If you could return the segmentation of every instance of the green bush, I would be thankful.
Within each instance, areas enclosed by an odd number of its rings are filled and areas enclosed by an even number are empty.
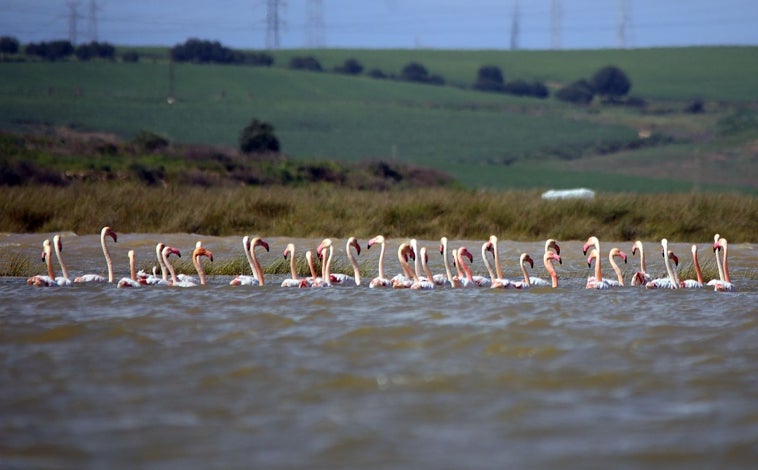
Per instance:
[[[260,121],[255,117],[249,125],[242,130],[239,140],[239,147],[242,152],[246,154],[258,153],[279,152],[280,148],[280,143],[274,133],[274,126],[268,123]]]

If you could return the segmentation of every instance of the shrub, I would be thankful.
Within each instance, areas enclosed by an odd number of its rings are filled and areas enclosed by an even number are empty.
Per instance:
[[[136,148],[143,152],[152,153],[168,146],[170,142],[165,138],[152,132],[144,130],[141,130],[133,140],[132,143]]]
[[[323,70],[318,60],[311,56],[305,57],[294,57],[290,60],[289,67],[293,69],[299,70],[303,70],[319,72]]]
[[[592,77],[591,82],[593,88],[597,94],[612,97],[620,97],[626,95],[631,88],[631,83],[627,76],[620,68],[613,66],[607,66],[598,70]]]
[[[685,112],[693,114],[704,113],[704,101],[699,98],[695,98],[689,102],[685,108]]]
[[[363,66],[355,59],[350,58],[345,61],[343,65],[335,67],[335,72],[340,73],[351,75],[356,75],[360,74],[363,70]]]
[[[0,52],[4,56],[7,54],[16,54],[19,49],[19,42],[16,38],[8,36],[2,36],[0,39]]]
[[[401,79],[408,81],[422,83],[440,85],[444,85],[444,77],[437,75],[430,75],[424,66],[415,62],[410,62],[402,70],[401,75]]]
[[[594,96],[594,90],[592,85],[586,80],[582,79],[571,84],[559,90],[555,95],[558,99],[576,104],[580,104],[585,105],[591,102]]]
[[[125,51],[122,55],[122,60],[125,62],[131,63],[135,63],[139,62],[139,54],[137,51],[131,50],[129,51]]]
[[[493,66],[483,66],[479,68],[477,79],[474,85],[475,89],[483,91],[494,91],[498,92],[504,90],[504,79],[500,68]]]
[[[28,44],[25,48],[25,53],[28,55],[36,55],[46,60],[53,61],[65,58],[71,56],[74,52],[74,48],[70,41],[64,40],[58,40],[56,41],[33,43]]]
[[[371,78],[379,79],[383,79],[387,78],[387,75],[379,69],[376,69],[376,68],[369,71],[368,74]]]
[[[239,147],[242,152],[246,154],[273,152],[279,152],[280,148],[279,142],[274,133],[274,127],[268,123],[260,121],[255,117],[249,125],[242,129],[239,140]]]

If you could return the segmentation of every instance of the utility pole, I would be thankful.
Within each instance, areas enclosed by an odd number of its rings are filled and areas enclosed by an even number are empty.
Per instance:
[[[627,0],[620,0],[619,7],[620,11],[619,18],[619,29],[618,31],[619,47],[624,50],[627,46],[627,38],[628,16],[628,9]]]
[[[562,27],[562,18],[563,14],[561,0],[552,0],[551,7],[551,49],[556,50],[561,49]]]
[[[279,8],[283,1],[277,0],[267,0],[266,27],[266,49],[278,49],[280,46],[280,36],[279,32],[281,23],[281,20],[279,12]]]
[[[96,42],[98,38],[97,25],[97,12],[98,8],[96,0],[89,0],[88,25],[88,36],[91,41]]]
[[[324,46],[324,42],[325,29],[323,15],[323,4],[322,0],[307,0],[306,11],[307,18],[306,35],[306,46],[310,48],[320,48]]]
[[[511,27],[510,48],[512,50],[518,49],[519,23],[519,0],[514,0],[513,5],[512,23]]]
[[[79,5],[79,1],[68,1],[67,5],[69,9],[69,40],[72,45],[76,45],[77,41],[77,24],[78,14],[77,10]]]

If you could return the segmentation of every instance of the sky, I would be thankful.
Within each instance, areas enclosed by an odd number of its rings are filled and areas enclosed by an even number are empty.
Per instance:
[[[700,45],[758,45],[758,0],[340,0],[279,0],[279,48],[326,47],[331,48],[534,49],[562,49],[639,48]],[[76,44],[95,39],[117,45],[173,46],[191,38],[219,41],[230,48],[262,49],[274,43],[273,28],[267,40],[267,6],[271,0],[0,0],[0,36],[13,36],[23,43],[71,38],[72,30],[76,32]],[[90,13],[94,3],[95,21]]]

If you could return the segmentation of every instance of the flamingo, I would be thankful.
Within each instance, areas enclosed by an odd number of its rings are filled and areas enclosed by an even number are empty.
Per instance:
[[[601,264],[598,248],[593,248],[590,252],[587,262],[588,266],[591,266],[592,259],[596,259],[595,267],[595,271],[594,276],[590,276],[587,278],[586,289],[606,289],[610,288],[610,284],[602,277]]]
[[[211,251],[205,248],[198,242],[195,249],[193,250],[192,259],[193,264],[199,276],[199,286],[200,285],[206,285],[206,275],[204,270],[200,261],[200,257],[205,256],[212,262],[213,260],[213,255]],[[198,285],[198,284],[194,279],[186,278],[187,279],[174,281],[171,285],[175,287],[193,287]]]
[[[464,256],[468,258],[469,262],[473,262],[473,256],[464,245],[453,251],[453,256],[456,263],[459,273],[457,277],[461,287],[477,287],[470,269],[464,260]]]
[[[117,240],[117,234],[108,226],[106,226],[101,229],[100,241],[103,253],[106,261],[106,265],[108,273],[108,277],[107,279],[100,275],[96,274],[86,274],[75,278],[74,282],[107,282],[111,283],[114,281],[112,261],[106,242],[106,237],[110,236],[116,244]]]
[[[161,253],[162,259],[166,266],[168,271],[171,278],[165,282],[159,282],[156,284],[163,285],[172,285],[178,283],[179,281],[175,271],[175,269],[169,258],[170,254],[174,254],[181,258],[181,252],[177,249],[173,247],[168,246],[164,246]]]
[[[361,282],[359,267],[357,262],[350,249],[352,246],[359,256],[361,249],[356,237],[350,237],[347,241],[345,249],[350,263],[354,271],[354,276],[350,276],[345,274],[339,273],[330,274],[331,277],[330,281],[334,284],[341,284],[354,281],[357,286],[359,286]]]
[[[295,247],[293,243],[288,243],[283,253],[285,260],[291,253],[290,264],[291,274],[291,278],[283,280],[280,287],[309,287],[308,281],[304,278],[299,278],[297,272],[295,260]]]
[[[367,249],[369,249],[376,244],[380,244],[380,251],[378,263],[378,275],[370,281],[369,288],[388,287],[392,285],[391,281],[384,276],[384,260],[386,244],[384,236],[378,235],[368,241]]]
[[[533,270],[534,263],[532,259],[527,253],[521,253],[519,261],[520,266],[523,276],[523,280],[517,281],[510,281],[509,286],[510,287],[518,289],[527,289],[531,287],[531,281],[526,270],[526,264],[528,263]]]
[[[155,250],[157,259],[161,270],[161,277],[158,277],[156,273],[156,268],[154,265],[152,275],[146,276],[143,279],[141,275],[142,271],[138,274],[141,283],[143,283],[147,285],[168,284],[168,271],[165,262],[164,263],[162,252],[165,246],[164,242],[160,242],[156,244]]]
[[[726,238],[719,237],[717,241],[715,242],[713,247],[717,257],[717,264],[719,264],[718,253],[719,249],[723,249],[723,266],[721,267],[723,271],[723,278],[717,281],[715,280],[709,281],[708,285],[713,285],[715,291],[728,292],[733,292],[737,290],[736,286],[731,281],[728,269],[728,264],[727,260],[728,252],[728,243]]]
[[[491,287],[493,272],[486,259],[486,253],[488,250],[489,240],[483,243],[482,246],[481,252],[483,260],[490,276],[488,277],[480,275],[472,275],[472,281],[476,287]]]
[[[425,290],[434,289],[435,285],[432,274],[428,266],[428,256],[426,247],[421,247],[418,257],[421,258],[421,263],[425,276],[418,276],[415,282],[411,285],[411,289],[418,290]]]
[[[631,285],[636,286],[640,285],[644,285],[648,282],[652,280],[652,276],[646,272],[646,268],[645,259],[642,241],[638,240],[634,242],[631,252],[633,256],[638,250],[640,255],[640,270],[636,272],[633,276],[631,280]]]
[[[645,288],[661,288],[676,289],[680,288],[678,277],[677,277],[675,268],[671,268],[670,260],[674,260],[676,266],[678,263],[678,259],[674,253],[668,249],[668,242],[666,238],[661,239],[662,252],[664,257],[664,262],[668,277],[655,279],[645,284]]]
[[[315,263],[314,263],[312,250],[307,250],[305,254],[306,259],[309,269],[310,273],[310,277],[306,278],[307,286],[309,287],[318,279],[318,275],[315,267]]]
[[[53,245],[57,260],[61,268],[62,276],[55,277],[55,281],[58,286],[70,286],[72,282],[69,276],[67,267],[63,261],[62,256],[62,245],[61,236],[57,233],[53,238]]]
[[[266,241],[259,237],[255,237],[246,244],[244,244],[246,249],[246,256],[249,256],[250,264],[253,271],[253,276],[239,275],[230,281],[230,285],[237,286],[242,285],[259,286],[263,286],[265,283],[263,271],[255,253],[255,248],[259,246],[264,248],[267,252],[270,250],[269,245]]]
[[[623,277],[621,271],[614,258],[617,257],[623,259],[624,263],[627,264],[627,255],[622,251],[618,248],[615,247],[610,250],[609,255],[609,262],[612,268],[617,276],[617,281],[609,279],[607,281],[610,285],[610,287],[623,287],[624,285]]]
[[[454,277],[452,276],[450,268],[447,254],[448,248],[448,241],[447,237],[442,236],[440,240],[440,246],[439,250],[441,255],[442,255],[446,273],[443,278],[442,274],[434,276],[434,280],[435,284],[440,285],[445,285],[445,283],[449,283],[452,288],[461,287],[460,282],[454,281]]]
[[[319,245],[316,251],[317,255],[324,260],[322,263],[322,275],[320,278],[316,278],[310,287],[331,287],[330,274],[331,265],[333,254],[333,244],[331,239],[325,238]],[[328,255],[324,255],[324,250],[328,250]]]
[[[718,233],[714,235],[714,244],[713,244],[715,259],[719,275],[719,281],[723,282],[725,279],[723,267],[721,261],[719,254],[720,250],[719,239],[721,238]],[[712,286],[718,282],[715,280],[711,280],[707,285]]]
[[[134,250],[129,250],[128,254],[130,269],[130,277],[125,277],[119,280],[117,287],[120,288],[139,287],[142,285],[138,282],[137,278],[135,266],[135,254]]]
[[[529,278],[531,285],[537,287],[552,287],[554,288],[558,286],[558,279],[557,274],[552,263],[553,260],[557,260],[562,265],[562,261],[560,257],[560,247],[554,239],[548,239],[545,244],[543,256],[543,264],[550,276],[551,280],[549,281],[533,276]]]
[[[552,262],[556,259],[561,265],[562,263],[560,256],[552,251],[545,251],[543,255],[543,263],[552,281],[549,282],[540,278],[534,277],[530,277],[530,284],[536,287],[550,287],[554,288],[558,287],[558,277]]]
[[[693,244],[691,247],[691,251],[693,259],[693,263],[696,274],[697,280],[689,279],[680,281],[680,288],[700,288],[704,287],[703,279],[703,275],[699,264],[697,251],[698,253],[697,245]]]
[[[45,287],[58,286],[56,281],[52,263],[52,249],[49,238],[43,241],[43,250],[41,256],[41,260],[46,263],[47,275],[36,275],[27,279],[27,284],[39,287]]]
[[[395,276],[392,280],[392,288],[410,288],[419,281],[418,277],[415,272],[410,266],[408,262],[408,258],[416,258],[411,244],[403,242],[398,248],[398,259],[405,274],[404,276]]]

